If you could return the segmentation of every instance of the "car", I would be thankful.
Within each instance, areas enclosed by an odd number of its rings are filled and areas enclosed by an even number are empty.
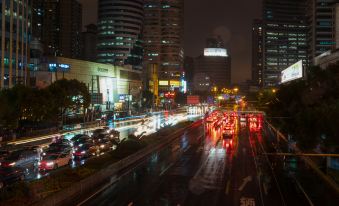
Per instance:
[[[110,132],[108,128],[103,128],[101,129],[97,129],[92,132],[92,136],[93,138],[99,135],[105,134],[109,134],[109,132]]]
[[[59,144],[70,145],[71,143],[68,139],[62,138],[58,138],[54,140],[53,143]]]
[[[74,148],[74,150],[73,154],[74,158],[82,159],[83,158],[87,158],[96,154],[97,154],[98,150],[98,147],[94,144],[90,143],[86,143],[78,147]]]
[[[227,128],[225,127],[222,134],[223,138],[223,146],[226,148],[232,148],[233,146],[234,131],[235,130],[231,128]]]
[[[240,118],[240,122],[246,122],[247,118],[246,119],[246,114],[241,114]]]
[[[87,138],[91,138],[87,135],[83,134],[77,134],[79,135],[75,135],[75,136],[71,138],[71,143],[75,142],[80,139]]]
[[[98,153],[102,153],[112,150],[114,145],[112,141],[108,138],[103,138],[101,141],[96,143],[96,145],[98,149]]]
[[[234,133],[235,135],[234,127],[233,125],[228,123],[223,129],[222,135],[224,139],[233,139]]]
[[[93,139],[92,139],[88,137],[85,137],[78,139],[72,143],[73,148],[77,148],[82,146],[83,145],[87,143],[93,143]]]
[[[38,165],[39,170],[49,170],[56,169],[63,166],[70,164],[71,164],[72,160],[72,155],[69,153],[61,153],[59,154],[52,154],[45,157],[39,162],[39,167]]]
[[[23,181],[25,178],[25,173],[23,169],[22,168],[14,167],[8,167],[6,168],[0,168],[0,189],[4,188],[5,187],[10,185],[19,181]]]
[[[120,140],[120,132],[116,130],[110,130],[109,134],[108,134],[111,139],[116,139]]]
[[[42,156],[46,156],[52,154],[69,153],[71,153],[72,149],[73,148],[69,145],[67,144],[63,144],[54,143],[50,144],[48,148],[42,152]]]
[[[39,161],[40,157],[40,156],[37,151],[31,150],[18,150],[13,152],[4,159],[1,163],[1,167],[19,167],[26,168],[27,166],[34,165]]]
[[[102,140],[107,138],[110,136],[107,134],[99,134],[95,136],[93,136],[93,143],[96,144],[100,143]]]

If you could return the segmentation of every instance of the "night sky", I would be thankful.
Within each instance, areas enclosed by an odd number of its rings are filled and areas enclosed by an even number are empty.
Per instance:
[[[201,54],[205,45],[205,39],[214,33],[221,35],[226,43],[226,45],[232,58],[232,82],[235,83],[242,82],[250,78],[251,72],[251,30],[252,20],[255,18],[260,17],[261,7],[261,0],[185,0],[185,55],[194,57]],[[91,23],[96,23],[97,9],[96,0],[80,0],[83,5],[83,21],[84,25]]]

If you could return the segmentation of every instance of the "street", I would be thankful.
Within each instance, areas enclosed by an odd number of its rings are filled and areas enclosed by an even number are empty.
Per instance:
[[[128,135],[133,134],[138,135],[142,134],[147,135],[151,134],[157,131],[166,124],[170,124],[174,125],[181,121],[196,119],[199,115],[189,115],[182,113],[165,112],[163,113],[157,114],[147,118],[145,118],[145,121],[132,124],[128,122],[121,124],[116,129],[116,125],[112,124],[107,125],[112,129],[115,129],[120,132],[120,139],[122,140],[128,137]],[[30,181],[43,178],[49,175],[54,172],[60,169],[49,171],[40,172],[35,164],[28,165],[24,168],[26,171],[25,180]],[[51,143],[52,139],[35,140],[37,141],[31,140],[27,140],[26,139],[27,143],[19,144],[12,147],[18,149],[24,146],[29,145],[36,145],[42,148],[47,146]],[[90,134],[93,130],[98,128],[89,129],[72,132],[64,136],[66,139],[70,139],[76,135],[81,134]],[[81,165],[86,164],[87,158],[82,158],[84,159],[76,160],[74,159],[70,165],[73,168],[77,167]],[[95,158],[94,156],[90,158]]]
[[[194,206],[217,205],[252,206],[259,205],[310,205],[303,193],[298,192],[292,182],[288,183],[290,187],[286,189],[286,179],[275,171],[279,168],[273,168],[275,164],[264,155],[265,151],[264,145],[262,132],[251,132],[248,124],[238,121],[236,125],[236,132],[233,145],[228,145],[222,137],[220,128],[215,128],[212,124],[200,125],[187,131],[174,143],[160,151],[151,155],[148,159],[119,174],[117,182],[98,194],[81,203],[88,206],[113,205],[190,205]],[[334,198],[332,202],[325,205],[336,205]]]

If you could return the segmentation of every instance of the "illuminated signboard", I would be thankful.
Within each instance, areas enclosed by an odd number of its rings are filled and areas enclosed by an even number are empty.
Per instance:
[[[180,82],[175,80],[171,80],[170,82],[170,86],[176,87],[180,87]]]
[[[187,91],[187,81],[183,80],[181,80],[181,92],[186,93]]]
[[[54,72],[65,72],[70,70],[70,65],[68,64],[63,64],[53,63],[49,63],[48,66],[49,71]]]
[[[219,57],[226,57],[228,56],[227,51],[226,49],[222,48],[205,48],[204,51],[204,56]]]
[[[159,85],[162,86],[168,86],[168,81],[166,80],[159,80]]]
[[[303,77],[303,69],[302,60],[301,60],[296,63],[292,65],[286,69],[281,72],[281,83],[285,83],[294,80],[299,79]]]

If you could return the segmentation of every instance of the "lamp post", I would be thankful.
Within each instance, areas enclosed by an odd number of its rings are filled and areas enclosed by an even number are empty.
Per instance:
[[[221,105],[221,101],[224,99],[223,96],[218,96],[219,104],[219,108]]]

